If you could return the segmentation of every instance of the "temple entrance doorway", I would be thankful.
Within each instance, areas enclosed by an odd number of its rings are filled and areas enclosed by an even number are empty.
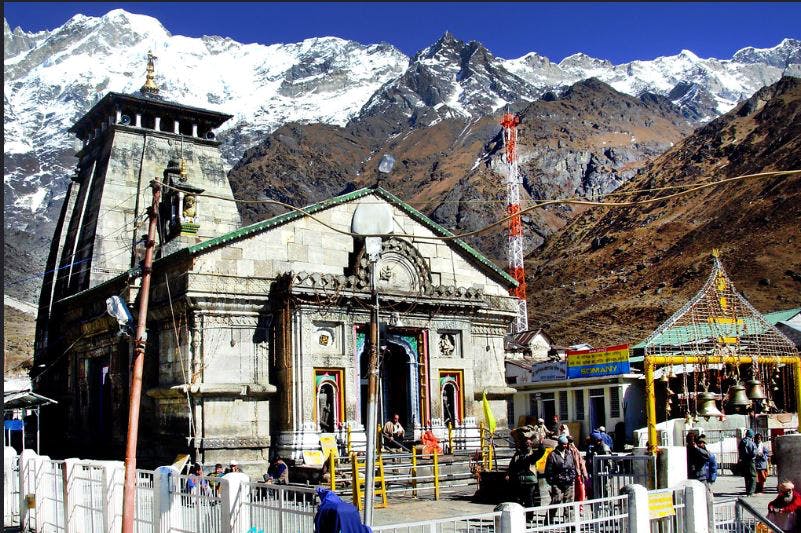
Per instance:
[[[411,397],[413,392],[410,387],[410,370],[411,362],[407,353],[400,345],[388,342],[382,352],[380,374],[380,406],[379,411],[382,416],[382,423],[392,419],[394,414],[398,414],[401,422],[408,436],[413,426],[413,420],[411,410]]]

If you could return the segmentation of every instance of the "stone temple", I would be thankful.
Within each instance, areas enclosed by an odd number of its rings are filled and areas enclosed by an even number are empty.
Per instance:
[[[161,99],[150,78],[140,94],[108,93],[70,128],[83,144],[54,235],[40,301],[35,358],[37,391],[60,402],[44,415],[43,453],[76,453],[84,458],[124,455],[133,342],[131,331],[108,312],[107,301],[117,295],[137,314],[141,268],[137,250],[147,230],[147,210],[152,202],[151,179],[163,183],[155,261],[152,272],[138,448],[140,466],[164,464],[182,452],[205,464],[236,459],[243,463],[264,464],[274,452],[299,460],[304,450],[319,449],[321,435],[341,437],[348,427],[355,443],[364,446],[371,295],[370,271],[363,238],[350,233],[355,211],[362,206],[380,206],[391,213],[392,235],[384,238],[377,272],[380,307],[379,421],[398,413],[408,435],[417,437],[429,426],[442,436],[450,423],[461,436],[476,435],[482,416],[481,399],[485,390],[499,427],[506,427],[506,400],[514,391],[505,386],[504,339],[518,307],[508,293],[516,282],[486,258],[446,230],[382,187],[362,189],[243,227],[223,166],[214,131],[231,116]]]

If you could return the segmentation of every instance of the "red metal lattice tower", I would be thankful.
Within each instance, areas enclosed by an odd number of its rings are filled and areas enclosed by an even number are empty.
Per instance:
[[[520,203],[518,164],[517,155],[517,126],[520,122],[519,116],[511,113],[505,113],[500,123],[503,129],[506,162],[508,166],[507,183],[507,215],[512,216],[509,220],[508,257],[510,274],[518,283],[517,287],[510,290],[510,294],[518,299],[518,314],[512,326],[512,333],[517,333],[528,329],[528,325],[525,276],[523,250],[523,230]]]

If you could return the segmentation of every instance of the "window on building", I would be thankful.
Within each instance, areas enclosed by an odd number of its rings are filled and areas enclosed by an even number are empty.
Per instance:
[[[584,410],[584,390],[574,390],[575,415],[575,419],[583,421],[585,417]]]
[[[534,395],[529,395],[529,416],[536,418],[539,418],[539,414],[538,401],[537,397]]]
[[[315,369],[315,410],[314,417],[321,432],[334,432],[337,426],[343,422],[344,400],[342,388],[343,380],[343,369]]]
[[[561,420],[569,420],[568,403],[568,391],[559,391],[559,415]]]
[[[540,416],[545,420],[546,424],[551,424],[553,420],[553,417],[557,414],[555,397],[554,393],[551,392],[547,393],[542,393],[540,398],[541,400],[542,407]]]
[[[441,408],[443,424],[447,425],[451,423],[454,427],[462,423],[464,408],[464,401],[462,384],[463,382],[463,370],[440,370],[439,375],[441,398]]]
[[[620,390],[619,386],[614,386],[610,388],[610,417],[614,418],[618,418],[621,416],[620,405]]]

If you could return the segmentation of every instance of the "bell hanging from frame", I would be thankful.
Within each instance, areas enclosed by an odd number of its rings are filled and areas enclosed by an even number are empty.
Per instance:
[[[747,389],[746,396],[751,400],[762,400],[766,399],[766,397],[760,380],[753,379],[746,382]]]
[[[698,415],[706,418],[713,417],[720,417],[723,413],[717,408],[716,401],[716,394],[711,392],[704,392],[699,395],[698,400],[699,406]]]
[[[727,404],[734,408],[746,407],[751,404],[746,392],[746,387],[739,383],[730,386],[727,393],[728,395],[728,399]]]

